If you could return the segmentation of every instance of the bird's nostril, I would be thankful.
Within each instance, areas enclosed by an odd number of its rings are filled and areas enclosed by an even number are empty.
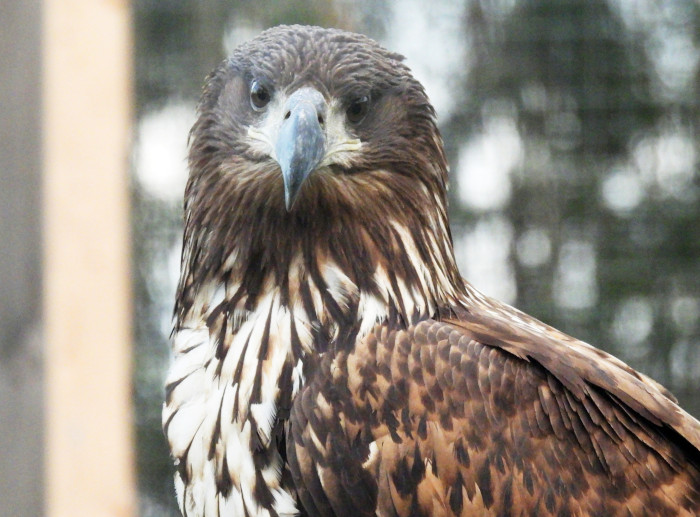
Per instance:
[[[323,115],[319,114],[318,117],[318,121],[320,125],[322,125],[324,124],[324,120]]]
[[[287,111],[287,113],[286,113],[284,118],[285,120],[289,119],[291,115],[291,111]]]

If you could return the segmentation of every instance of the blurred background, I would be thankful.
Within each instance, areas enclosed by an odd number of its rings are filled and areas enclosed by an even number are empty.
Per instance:
[[[451,167],[451,218],[456,252],[463,275],[478,288],[615,355],[670,388],[689,412],[700,417],[700,4],[695,0],[457,0],[449,3],[424,0],[375,1],[178,1],[136,0],[131,3],[132,118],[129,154],[133,344],[132,367],[133,437],[138,516],[177,515],[171,479],[171,464],[159,424],[164,375],[167,370],[172,306],[179,268],[183,191],[186,178],[186,140],[205,75],[237,45],[276,23],[301,23],[337,27],[367,34],[404,56],[436,107]],[[4,63],[0,77],[0,257],[0,463],[0,500],[13,502],[0,515],[40,515],[43,511],[41,273],[41,162],[36,146],[41,134],[39,25],[41,1],[0,2],[0,39]]]

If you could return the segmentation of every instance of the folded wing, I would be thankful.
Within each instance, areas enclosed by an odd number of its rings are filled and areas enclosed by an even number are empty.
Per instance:
[[[561,333],[509,307],[488,300],[443,322],[428,320],[403,330],[380,324],[350,350],[326,354],[295,403],[288,428],[287,455],[301,502],[310,515],[653,515],[697,515],[700,510],[700,424],[677,406],[666,390],[609,355]]]

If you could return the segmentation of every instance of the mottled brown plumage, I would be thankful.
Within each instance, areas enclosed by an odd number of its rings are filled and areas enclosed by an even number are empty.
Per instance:
[[[502,350],[527,335],[527,331],[506,343],[493,336],[484,339],[471,325],[490,325],[490,314],[475,314],[458,321],[423,321],[405,330],[379,325],[352,350],[323,358],[319,373],[300,395],[291,417],[295,445],[288,453],[304,508],[316,508],[316,515],[353,515],[494,515],[695,515],[698,508],[698,450],[667,424],[680,424],[685,417],[656,393],[650,406],[660,405],[647,419],[619,400],[630,395],[616,384],[636,384],[635,397],[648,398],[643,379],[584,380],[586,367],[573,374],[566,358],[547,360],[558,363],[553,372],[531,357],[525,361]],[[325,485],[334,489],[314,491],[320,476],[326,476]],[[647,413],[644,403],[630,399],[641,412]],[[571,381],[580,385],[571,391],[566,385]],[[613,384],[611,392],[600,387]]]
[[[209,77],[191,136],[181,280],[175,308],[174,361],[167,383],[163,426],[177,465],[176,484],[181,511],[188,516],[235,515],[696,515],[700,510],[700,424],[680,408],[667,390],[609,355],[561,333],[512,308],[483,296],[461,278],[455,264],[446,212],[446,162],[433,111],[422,88],[398,57],[365,37],[334,30],[297,26],[273,28],[240,48]]]

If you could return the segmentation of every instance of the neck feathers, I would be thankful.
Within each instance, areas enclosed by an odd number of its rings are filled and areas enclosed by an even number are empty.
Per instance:
[[[215,300],[229,314],[242,314],[255,308],[263,296],[275,291],[288,309],[302,308],[310,321],[334,334],[334,327],[346,328],[358,322],[367,306],[385,306],[387,313],[399,323],[407,324],[419,318],[434,316],[439,308],[451,305],[464,294],[463,282],[456,267],[445,208],[444,189],[439,185],[428,185],[394,173],[379,170],[355,175],[318,174],[292,211],[285,211],[280,184],[278,191],[268,185],[265,202],[257,191],[245,191],[246,184],[225,185],[232,177],[220,176],[216,182],[207,182],[206,177],[193,179],[188,187],[182,273],[176,305],[176,326],[212,305],[205,292],[212,285],[226,284],[223,299]],[[258,173],[263,177],[267,171],[263,167]],[[437,174],[428,177],[439,183]]]

